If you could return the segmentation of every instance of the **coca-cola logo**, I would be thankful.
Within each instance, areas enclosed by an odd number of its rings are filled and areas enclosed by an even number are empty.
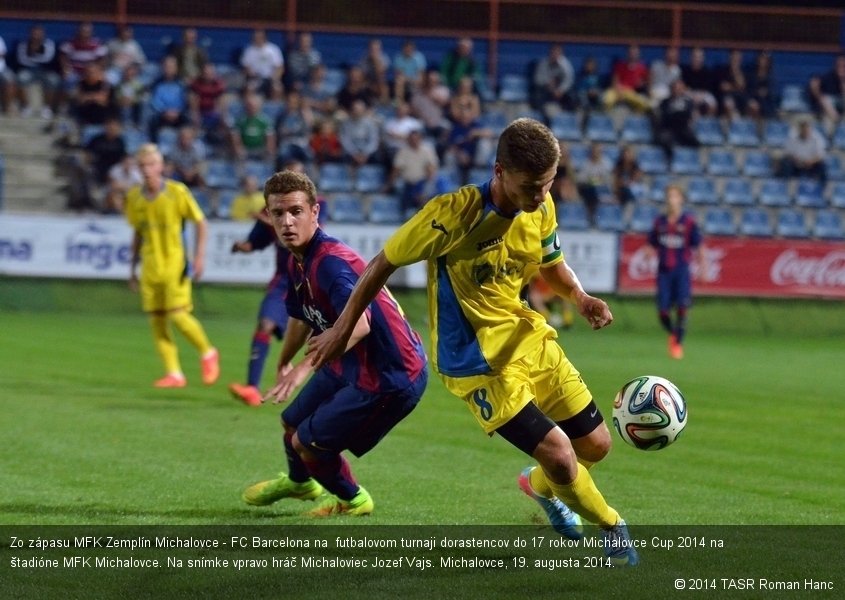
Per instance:
[[[802,257],[796,249],[790,249],[781,253],[773,263],[770,272],[771,281],[775,284],[781,286],[798,285],[824,287],[845,287],[845,251],[832,251],[821,257]]]
[[[703,255],[703,266],[694,261],[691,268],[693,280],[708,283],[719,282],[722,272],[722,260],[728,252],[724,249],[703,246],[701,251]],[[656,276],[658,265],[657,255],[647,244],[636,249],[630,256],[627,266],[628,277],[635,281],[641,281],[652,279]]]

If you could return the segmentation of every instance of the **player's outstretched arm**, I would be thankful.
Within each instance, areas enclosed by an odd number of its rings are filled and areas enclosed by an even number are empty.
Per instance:
[[[358,323],[367,307],[386,283],[390,275],[398,268],[388,261],[382,250],[367,266],[356,283],[344,309],[334,325],[321,334],[310,339],[306,352],[306,356],[311,359],[314,369],[318,369],[328,362],[341,356],[350,345],[350,341]]]
[[[573,302],[582,316],[587,319],[593,329],[599,329],[612,324],[613,316],[606,302],[600,299],[587,294],[573,270],[568,265],[565,261],[560,261],[554,265],[540,269],[540,273],[552,289],[560,296]]]

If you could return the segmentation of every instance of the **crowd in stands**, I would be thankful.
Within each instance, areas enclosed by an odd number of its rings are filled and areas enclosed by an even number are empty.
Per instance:
[[[488,84],[471,39],[461,38],[442,56],[425,56],[410,39],[391,57],[377,37],[344,65],[326,65],[311,33],[301,32],[283,49],[258,28],[245,41],[236,64],[214,64],[194,28],[186,28],[160,62],[150,62],[130,26],[117,26],[114,38],[103,43],[90,23],[81,23],[71,40],[51,40],[42,26],[34,26],[26,37],[8,46],[0,37],[0,95],[3,111],[32,115],[31,88],[36,84],[41,90],[40,118],[84,158],[75,164],[85,183],[74,206],[120,211],[122,190],[139,179],[130,155],[143,141],[156,141],[166,154],[169,175],[190,185],[212,216],[252,218],[263,178],[288,161],[301,161],[326,193],[390,195],[397,204],[392,219],[413,212],[435,192],[488,178],[498,133],[515,116],[530,116],[546,121],[561,140],[562,160],[552,193],[557,201],[589,227],[604,213],[622,214],[622,224],[634,223],[634,208],[657,201],[668,178],[679,178],[694,188],[703,176],[711,197],[690,197],[691,204],[722,205],[732,177],[750,177],[749,198],[735,205],[758,204],[763,180],[779,177],[789,189],[814,181],[819,208],[826,208],[831,184],[844,178],[840,153],[845,147],[845,55],[836,58],[829,72],[813,75],[799,92],[779,87],[771,54],[761,50],[752,57],[735,48],[723,64],[712,64],[702,47],[684,53],[672,46],[648,65],[634,44],[603,73],[595,56],[583,57],[577,70],[562,44],[554,43],[527,68],[525,76],[503,76],[500,90]]]

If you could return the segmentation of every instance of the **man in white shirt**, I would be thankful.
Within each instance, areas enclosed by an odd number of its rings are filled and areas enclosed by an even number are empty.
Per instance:
[[[240,62],[247,80],[247,86],[253,90],[261,93],[268,98],[278,97],[282,90],[282,77],[284,70],[284,60],[280,47],[267,39],[266,31],[262,29],[256,29],[253,34],[252,43],[243,50]]]
[[[807,177],[817,179],[822,188],[826,182],[826,169],[825,160],[827,151],[825,139],[819,131],[812,126],[810,120],[805,118],[800,121],[797,130],[792,130],[785,146],[781,167],[783,175],[787,177]]]
[[[416,128],[409,133],[405,144],[394,157],[393,166],[387,186],[391,188],[397,179],[401,179],[403,183],[401,196],[403,211],[415,210],[421,207],[432,193],[431,188],[435,179],[439,165],[437,154],[431,145],[423,140],[421,128]]]

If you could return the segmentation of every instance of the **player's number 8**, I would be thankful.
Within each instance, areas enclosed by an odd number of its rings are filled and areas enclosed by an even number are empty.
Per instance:
[[[490,420],[493,413],[493,408],[489,401],[487,401],[487,390],[484,388],[479,388],[473,392],[473,401],[479,408],[481,416],[484,420]]]

